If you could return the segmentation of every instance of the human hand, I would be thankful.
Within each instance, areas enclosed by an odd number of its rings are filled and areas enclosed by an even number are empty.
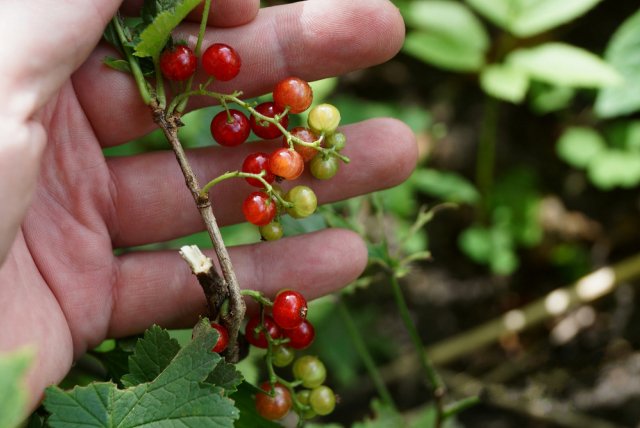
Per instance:
[[[113,249],[173,239],[204,228],[171,151],[105,160],[101,148],[122,144],[154,129],[148,108],[142,104],[132,77],[103,66],[102,61],[111,49],[99,43],[102,30],[120,5],[120,1],[105,0],[88,3],[76,0],[59,3],[11,0],[3,3],[0,30],[4,45],[0,55],[0,91],[4,95],[0,110],[0,320],[0,352],[31,344],[37,351],[37,361],[28,378],[34,407],[46,386],[60,381],[80,355],[106,338],[138,334],[154,322],[168,328],[191,326],[206,307],[202,291],[177,252],[136,252],[114,257]],[[397,10],[386,0],[313,0],[260,10],[256,0],[215,0],[205,47],[214,41],[232,44],[243,58],[243,70],[232,83],[215,86],[221,91],[240,89],[249,97],[269,91],[278,80],[290,74],[309,80],[341,74],[386,60],[399,50],[405,29]],[[367,261],[366,249],[358,236],[346,230],[326,230],[312,234],[230,249],[240,286],[272,293],[290,283],[311,299],[334,290],[358,277]],[[330,202],[394,185],[406,178],[415,164],[416,150],[412,133],[399,121],[379,119],[343,127],[349,141],[345,153],[353,162],[341,170],[330,185],[313,183],[320,202]],[[272,144],[263,141],[229,150],[217,146],[188,153],[198,177],[212,177],[238,166],[249,152]],[[220,225],[241,221],[242,182],[217,185],[211,196]],[[197,34],[196,22],[183,25],[184,37]]]

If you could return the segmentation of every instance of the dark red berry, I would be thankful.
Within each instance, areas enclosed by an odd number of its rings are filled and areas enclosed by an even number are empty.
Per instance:
[[[275,175],[288,180],[293,180],[299,177],[302,173],[304,169],[304,161],[301,155],[297,151],[285,148],[281,148],[274,151],[269,158],[269,170]]]
[[[276,125],[266,122],[264,122],[252,115],[250,118],[250,122],[251,128],[255,134],[257,136],[264,139],[273,139],[282,135],[281,130]],[[277,115],[282,113],[283,109],[279,108],[272,102],[264,102],[255,107],[255,110],[259,113],[270,118],[274,118]],[[288,115],[284,115],[280,120],[279,123],[286,129],[288,125]]]
[[[283,335],[291,340],[287,345],[294,349],[303,349],[309,346],[313,341],[315,337],[315,331],[312,325],[309,321],[305,320],[293,329],[287,330],[283,330]]]
[[[217,43],[206,49],[202,56],[202,64],[205,71],[208,75],[212,76],[221,81],[227,81],[232,79],[238,75],[241,65],[241,59],[237,52],[231,47],[225,44]]]
[[[304,297],[296,291],[292,290],[282,290],[277,295],[273,303],[272,314],[273,318],[280,328],[291,329],[298,327],[306,318],[307,312],[307,303]]]
[[[260,392],[256,394],[255,404],[257,412],[264,418],[270,420],[277,420],[281,419],[288,414],[292,406],[292,398],[288,389],[277,382],[274,386],[274,392],[269,382],[265,382],[260,385],[260,387],[265,393]]]
[[[257,331],[260,325],[260,316],[257,315],[249,319],[245,329],[245,337],[250,344],[259,348],[267,349],[268,343],[265,334],[265,330],[267,331],[271,338],[276,339],[281,337],[281,330],[270,316],[266,315],[264,317],[264,330]]]
[[[311,105],[313,98],[313,94],[312,89],[306,81],[296,77],[288,77],[279,82],[274,89],[273,94],[273,98],[276,105],[281,108],[284,109],[288,107],[291,113],[300,113],[306,110]]]
[[[214,140],[223,146],[231,147],[239,145],[246,141],[250,133],[250,128],[249,121],[243,113],[237,110],[231,109],[228,112],[223,110],[216,115],[212,120],[210,128]]]
[[[242,167],[242,171],[248,173],[259,174],[262,170],[267,171],[263,177],[268,183],[272,183],[275,179],[275,175],[271,173],[268,167],[269,163],[269,155],[262,152],[256,152],[247,156],[244,161]],[[261,188],[265,186],[263,184],[260,180],[253,178],[246,178],[246,180],[250,185]]]
[[[243,203],[242,208],[243,213],[247,221],[258,226],[264,226],[270,223],[274,218],[277,211],[275,202],[271,199],[267,193],[261,192],[252,192],[245,200]]]
[[[197,64],[197,59],[193,51],[187,46],[183,45],[179,45],[167,50],[163,51],[160,57],[160,68],[162,73],[167,79],[175,81],[182,81],[187,79],[192,76],[195,72]]]
[[[215,346],[212,348],[212,352],[220,353],[225,350],[228,344],[229,337],[227,328],[220,324],[212,322],[211,327],[215,328],[218,332],[218,339]]]

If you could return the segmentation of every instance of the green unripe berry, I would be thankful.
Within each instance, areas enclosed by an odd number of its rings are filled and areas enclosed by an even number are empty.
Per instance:
[[[311,419],[317,416],[316,412],[311,409],[310,404],[310,400],[311,390],[305,389],[296,393],[296,399],[302,404],[308,408],[303,411],[302,418],[305,419]]]
[[[295,378],[302,381],[302,385],[307,388],[315,388],[323,384],[326,378],[327,371],[324,365],[316,356],[303,356],[294,362],[292,371]]]
[[[333,148],[337,151],[340,151],[344,149],[347,140],[345,135],[340,132],[335,132],[325,138],[325,147],[329,148]]]
[[[260,234],[264,239],[268,241],[272,241],[280,239],[283,235],[284,231],[282,226],[279,222],[273,221],[268,224],[264,226],[259,227]]]
[[[295,353],[292,349],[285,345],[277,345],[272,348],[272,362],[274,366],[279,367],[284,367],[288,366],[292,362],[295,357]]]
[[[289,190],[285,196],[285,200],[294,204],[294,206],[286,210],[293,218],[304,218],[309,216],[314,213],[317,207],[317,198],[312,189],[306,186],[300,186],[296,186]]]
[[[311,160],[310,165],[310,169],[311,173],[314,177],[318,179],[325,180],[329,179],[336,175],[339,167],[338,161],[335,157],[331,156],[325,159],[322,154],[318,154]]]
[[[309,397],[309,403],[314,412],[318,414],[323,416],[332,413],[335,408],[336,398],[334,393],[332,389],[324,385],[318,387],[313,389]]]
[[[312,130],[318,134],[324,133],[327,136],[332,134],[336,131],[341,119],[339,110],[334,105],[324,103],[326,104],[321,104],[311,109],[308,116],[308,125]]]

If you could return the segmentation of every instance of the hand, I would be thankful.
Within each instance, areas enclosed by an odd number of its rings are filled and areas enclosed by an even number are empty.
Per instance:
[[[61,381],[75,359],[106,338],[137,334],[155,322],[165,327],[191,326],[205,307],[204,295],[177,252],[135,252],[115,257],[112,249],[163,241],[201,230],[203,225],[171,151],[105,160],[101,148],[122,144],[154,129],[148,108],[142,104],[132,77],[101,65],[103,57],[114,52],[100,43],[101,32],[121,3],[114,0],[90,2],[73,0],[51,6],[50,2],[9,0],[2,5],[0,80],[0,202],[0,352],[31,344],[37,351],[37,361],[28,378],[34,407],[46,386]],[[312,0],[258,11],[258,0],[217,0],[214,4],[206,46],[214,41],[232,44],[244,59],[240,76],[229,84],[214,86],[221,91],[242,89],[248,97],[269,91],[278,80],[292,74],[311,81],[361,68],[389,59],[402,45],[404,25],[397,11],[387,0]],[[352,232],[334,229],[269,243],[232,248],[231,254],[241,286],[271,293],[286,285],[298,288],[310,298],[331,292],[356,278],[365,266],[367,255],[362,241]],[[330,202],[394,185],[404,180],[414,167],[416,150],[412,133],[403,124],[386,118],[343,127],[349,142],[345,153],[353,160],[327,185],[313,183],[321,202]],[[212,147],[188,153],[201,181],[238,167],[247,154],[266,142],[231,149]],[[241,221],[242,182],[238,180],[217,186],[211,196],[219,222],[223,225]],[[183,38],[197,35],[197,22],[183,25]]]

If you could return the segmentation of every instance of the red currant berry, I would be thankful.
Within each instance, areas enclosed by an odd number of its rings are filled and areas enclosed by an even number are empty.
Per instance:
[[[163,51],[160,57],[160,69],[163,75],[168,79],[174,81],[183,81],[192,76],[195,72],[197,64],[197,59],[193,51],[187,46],[183,45],[179,45],[167,50]]]
[[[229,337],[227,328],[220,324],[212,322],[211,327],[215,328],[218,332],[218,339],[215,345],[212,349],[212,352],[220,353],[225,350],[228,344]]]
[[[307,143],[312,143],[316,141],[319,137],[309,129],[304,127],[295,127],[289,133]],[[305,146],[298,144],[294,143],[294,148],[303,158],[304,162],[308,162],[315,157],[318,151],[312,147]],[[289,147],[285,136],[283,139],[283,143],[285,147]]]
[[[237,110],[231,109],[228,111],[221,111],[213,118],[210,127],[212,136],[220,145],[230,147],[239,145],[246,141],[250,133],[249,121],[243,113]]]
[[[273,98],[276,105],[281,108],[284,109],[288,107],[291,113],[300,113],[304,111],[310,106],[313,99],[313,94],[312,89],[306,81],[296,77],[289,77],[280,81],[276,86],[273,92]]]
[[[276,339],[282,336],[280,329],[271,317],[267,315],[264,316],[264,328],[257,332],[260,326],[260,316],[258,315],[249,319],[245,329],[245,337],[250,344],[259,348],[267,349],[268,343],[264,332],[267,331],[271,338]]]
[[[272,314],[273,318],[280,328],[291,329],[298,327],[306,318],[307,312],[307,303],[304,297],[299,292],[292,290],[282,290],[277,295],[273,303]]]
[[[257,136],[264,139],[273,139],[283,135],[279,128],[275,125],[261,120],[252,115],[250,118],[250,122],[251,128],[255,134]],[[279,108],[272,102],[265,102],[255,107],[255,110],[259,113],[270,118],[273,118],[283,112],[283,109]],[[284,115],[280,120],[279,123],[286,129],[288,125],[288,115]]]
[[[242,171],[248,173],[258,174],[264,170],[266,173],[262,178],[269,183],[272,183],[275,179],[275,175],[271,173],[268,166],[269,164],[269,155],[262,152],[257,152],[247,156],[244,161],[242,167]],[[260,180],[253,178],[247,178],[245,179],[250,185],[261,188],[265,186],[263,184]]]
[[[264,418],[270,420],[277,420],[281,419],[288,414],[292,406],[292,398],[288,389],[277,382],[273,387],[273,391],[269,382],[265,382],[260,385],[260,387],[265,393],[261,392],[257,393],[255,402],[257,412]]]
[[[315,331],[312,325],[308,320],[304,320],[300,325],[293,329],[283,331],[284,336],[290,339],[287,345],[294,349],[303,349],[309,346],[313,341],[315,337]]]
[[[252,192],[245,200],[243,203],[242,208],[243,213],[247,221],[258,226],[264,226],[270,223],[274,218],[277,211],[275,202],[271,199],[267,193],[261,192]]]
[[[304,162],[302,156],[294,150],[282,148],[274,151],[269,158],[269,170],[275,175],[288,180],[293,180],[299,177],[302,173],[304,169]]]
[[[208,75],[212,76],[221,81],[227,81],[232,79],[238,75],[241,65],[241,59],[237,52],[231,47],[225,44],[217,43],[206,49],[202,56],[202,65]]]

